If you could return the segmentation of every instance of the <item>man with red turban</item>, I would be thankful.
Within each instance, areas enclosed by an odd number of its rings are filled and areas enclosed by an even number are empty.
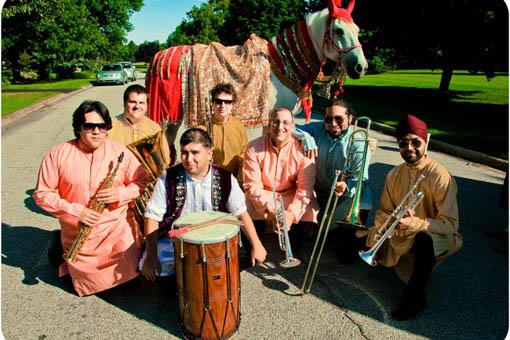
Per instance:
[[[384,242],[376,256],[376,261],[387,267],[394,267],[401,278],[406,282],[401,303],[392,314],[394,320],[405,320],[414,318],[426,305],[426,286],[435,265],[446,256],[462,248],[462,236],[458,233],[459,224],[457,200],[457,186],[455,180],[443,166],[426,155],[428,140],[426,123],[413,115],[407,115],[398,124],[395,133],[400,153],[405,162],[390,171],[386,179],[380,202],[380,206],[376,213],[374,225],[369,231],[366,245],[371,248],[385,231],[380,230],[386,220],[421,175],[425,175],[414,192],[423,192],[424,197],[414,210],[410,209],[399,222],[395,234]]]

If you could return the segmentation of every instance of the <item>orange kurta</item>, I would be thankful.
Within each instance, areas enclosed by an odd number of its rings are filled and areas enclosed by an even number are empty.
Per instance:
[[[115,176],[113,186],[119,188],[119,202],[109,205],[101,214],[100,221],[95,225],[73,263],[64,262],[59,269],[59,275],[63,276],[69,273],[76,291],[80,296],[87,295],[102,291],[130,280],[139,275],[137,264],[141,254],[139,245],[135,243],[133,231],[126,219],[128,204],[131,200],[139,196],[145,182],[146,173],[136,159],[127,148],[115,142],[107,140],[97,149],[90,153],[84,152],[77,140],[71,140],[53,148],[43,159],[34,196],[36,203],[59,220],[62,230],[61,239],[65,253],[78,234],[78,216],[96,193],[100,185],[116,166],[119,154],[124,151],[124,158]]]
[[[313,161],[304,156],[300,142],[294,137],[279,151],[272,145],[269,134],[251,141],[247,146],[243,166],[243,179],[248,211],[253,220],[264,219],[264,210],[275,211],[272,192],[272,183],[274,183],[278,197],[282,196],[286,210],[291,211],[295,217],[294,223],[301,221],[316,222],[319,208],[313,188],[315,183],[316,170]]]

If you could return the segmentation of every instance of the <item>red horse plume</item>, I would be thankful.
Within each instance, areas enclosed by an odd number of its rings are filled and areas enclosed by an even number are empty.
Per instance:
[[[346,9],[341,7],[342,0],[329,0],[328,3],[328,7],[330,18],[341,19],[351,23],[353,22],[351,15],[355,2],[355,0],[351,0],[348,5]]]

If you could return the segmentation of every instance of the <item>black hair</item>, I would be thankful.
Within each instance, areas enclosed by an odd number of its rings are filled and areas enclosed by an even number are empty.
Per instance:
[[[212,140],[208,132],[200,128],[190,128],[183,133],[180,139],[180,143],[181,147],[185,146],[191,143],[198,143],[202,144],[205,148],[212,148],[213,144]]]
[[[147,96],[147,91],[145,87],[141,85],[137,84],[133,84],[133,85],[128,86],[124,92],[123,97],[123,103],[126,104],[128,100],[129,96],[130,93],[134,92],[138,94],[146,94]]]
[[[232,99],[234,103],[237,99],[237,95],[235,90],[233,86],[229,83],[220,83],[213,87],[214,88],[210,91],[211,93],[211,97],[213,101],[216,97],[218,95],[221,93],[226,93],[232,95]]]
[[[75,137],[78,139],[80,138],[80,134],[81,126],[86,122],[85,114],[96,111],[102,118],[106,124],[109,131],[112,127],[112,121],[110,117],[109,112],[107,108],[103,103],[99,101],[85,100],[79,106],[73,113],[73,119],[72,124]]]
[[[328,104],[325,109],[332,108],[330,107],[337,106],[342,107],[346,109],[346,115],[348,116],[352,116],[354,121],[356,117],[356,114],[350,105],[345,100],[341,99],[335,99],[331,101]]]

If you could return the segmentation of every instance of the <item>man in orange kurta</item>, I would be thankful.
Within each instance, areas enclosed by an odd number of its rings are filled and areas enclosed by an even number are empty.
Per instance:
[[[91,227],[91,232],[78,253],[74,262],[63,262],[59,268],[59,276],[70,274],[74,288],[80,296],[93,294],[113,287],[137,277],[139,273],[137,265],[141,255],[140,244],[136,244],[133,230],[126,220],[128,204],[131,200],[139,196],[145,182],[146,173],[132,154],[125,146],[107,139],[106,134],[112,123],[107,109],[102,103],[95,101],[84,101],[73,114],[73,127],[76,138],[54,147],[44,158],[41,165],[34,197],[37,204],[59,220],[61,227],[61,242],[65,253],[78,235],[80,222]],[[118,157],[123,152],[124,156],[113,179],[112,187],[99,189],[105,179],[112,174],[118,163]],[[103,211],[95,211],[87,207],[94,195],[99,202],[107,204]]]
[[[314,162],[304,155],[300,142],[291,135],[294,128],[294,120],[290,111],[285,108],[276,108],[270,113],[269,130],[267,134],[252,141],[247,145],[243,165],[243,179],[248,211],[253,220],[264,220],[274,222],[276,211],[272,191],[274,185],[278,202],[280,195],[283,199],[285,216],[287,224],[291,230],[290,236],[300,244],[304,225],[299,221],[316,223],[319,209],[313,188],[314,188],[316,172]]]

